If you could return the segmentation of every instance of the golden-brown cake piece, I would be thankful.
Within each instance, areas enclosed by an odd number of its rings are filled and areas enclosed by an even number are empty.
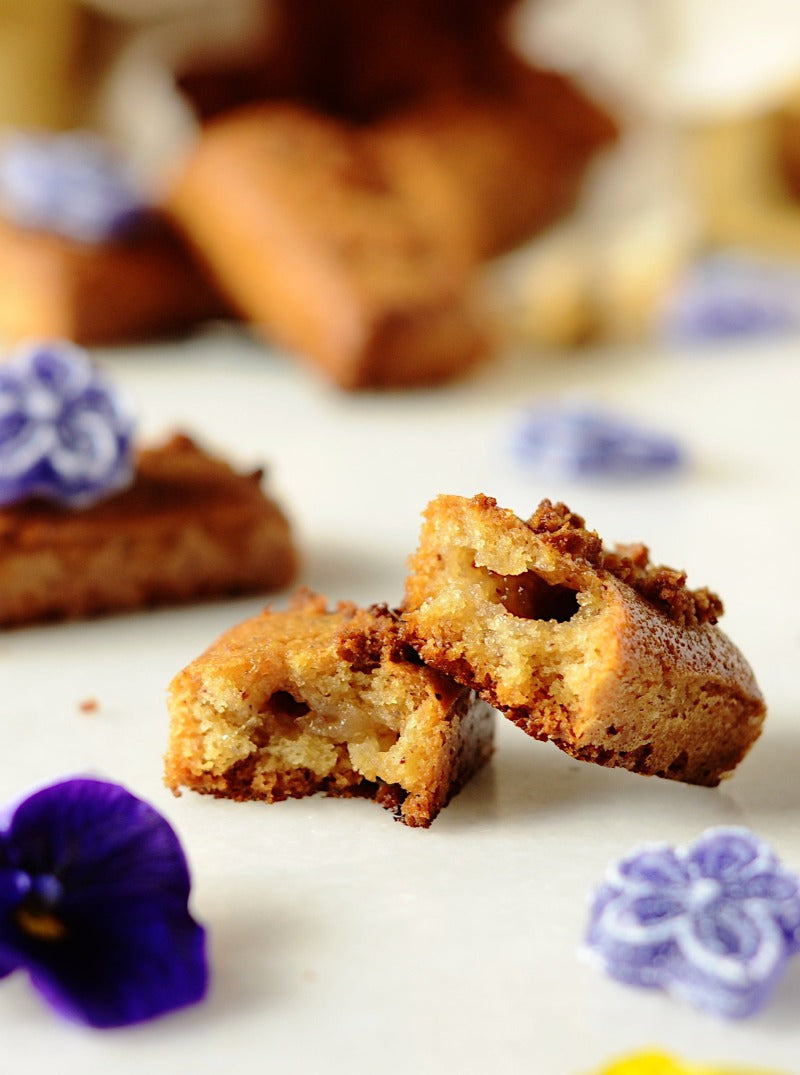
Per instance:
[[[232,628],[174,678],[169,690],[170,732],[166,761],[166,784],[177,792],[182,786],[221,797],[275,801],[322,792],[336,796],[368,796],[395,812],[395,817],[410,826],[425,828],[491,754],[494,715],[487,705],[446,676],[424,666],[403,639],[398,615],[381,606],[362,610],[346,602],[329,612],[324,598],[303,591],[285,611],[266,611]]]
[[[205,453],[186,436],[177,435],[161,446],[141,450],[132,487],[80,511],[32,499],[0,508],[0,626],[14,626],[52,619],[71,619],[245,593],[270,592],[288,585],[296,577],[297,559],[288,521],[281,510],[262,488],[262,472],[237,473],[224,462]]]
[[[341,387],[398,386],[439,381],[462,372],[486,354],[488,344],[487,327],[470,294],[471,261],[464,242],[454,240],[449,211],[440,220],[422,203],[405,195],[388,160],[366,134],[343,123],[291,104],[264,104],[245,108],[209,123],[171,185],[167,206],[222,290],[244,317],[273,339],[310,362]]]
[[[723,606],[708,590],[688,590],[682,572],[651,565],[643,545],[605,549],[597,535],[563,505],[544,501],[527,522],[482,494],[472,499],[441,495],[427,507],[419,546],[411,561],[403,614],[411,641],[426,662],[473,688],[534,738],[550,740],[576,758],[713,787],[738,764],[759,734],[766,710],[748,662],[715,624]]]
[[[507,59],[503,78],[490,88],[443,95],[426,100],[375,125],[374,135],[398,163],[394,169],[407,194],[425,204],[448,183],[450,218],[456,205],[461,213],[462,236],[476,261],[501,254],[545,229],[574,206],[590,159],[615,140],[616,130],[611,120],[566,79],[554,73],[537,70]],[[400,154],[406,152],[405,168]]]
[[[31,338],[60,338],[84,345],[117,343],[179,332],[206,320],[229,316],[229,308],[188,254],[180,240],[166,224],[154,225],[139,236],[113,242],[87,243],[44,232],[25,229],[0,218],[0,340],[15,342]]]
[[[590,160],[617,136],[615,122],[567,77],[527,65],[510,39],[507,21],[515,0],[409,0],[379,5],[370,0],[278,0],[270,5],[270,31],[256,66],[220,83],[202,64],[188,65],[180,84],[204,121],[198,139],[168,184],[167,207],[234,307],[265,334],[345,388],[419,385],[462,375],[497,344],[497,333],[474,300],[482,260],[504,251],[546,227],[572,207]]]

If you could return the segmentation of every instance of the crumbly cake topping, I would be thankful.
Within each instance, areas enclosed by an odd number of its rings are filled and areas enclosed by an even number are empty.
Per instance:
[[[716,623],[723,612],[722,600],[707,588],[689,589],[686,585],[686,572],[650,563],[648,547],[642,544],[618,545],[607,551],[596,532],[586,529],[584,519],[562,503],[554,504],[545,498],[525,524],[539,537],[563,554],[585,561],[594,568],[608,572],[633,589],[645,600],[679,626],[690,627]]]
[[[335,612],[344,615],[345,622],[340,631],[336,642],[337,656],[351,666],[355,672],[371,673],[385,660],[395,663],[422,664],[421,658],[407,641],[405,624],[399,610],[390,608],[386,603],[374,604],[367,608],[360,608],[352,602],[343,600],[336,603]],[[289,609],[295,611],[307,611],[323,615],[329,611],[326,597],[316,593],[305,587],[300,587],[289,601]]]
[[[357,672],[369,673],[379,666],[383,658],[395,663],[407,663],[422,664],[421,660],[406,640],[403,623],[399,612],[382,603],[365,610],[355,610],[352,618],[340,633],[337,645],[337,654]]]

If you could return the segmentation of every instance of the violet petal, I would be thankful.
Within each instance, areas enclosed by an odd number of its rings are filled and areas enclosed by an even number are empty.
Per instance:
[[[0,929],[0,968],[13,964],[27,969],[35,987],[61,1014],[96,1027],[118,1026],[141,1021],[202,999],[208,984],[204,932],[188,911],[190,880],[185,857],[173,829],[153,808],[118,785],[98,780],[77,779],[50,786],[28,797],[14,812],[5,840],[5,872],[8,878],[15,872],[30,878],[29,892],[22,895]],[[11,881],[0,892],[10,898]]]
[[[674,469],[684,463],[684,455],[676,440],[668,435],[645,428],[627,418],[588,406],[555,403],[527,411],[523,416],[513,442],[513,453],[522,464],[536,467],[547,473],[576,478],[587,478],[603,476],[631,477]]]
[[[612,977],[629,984],[662,988],[702,1009],[729,1019],[751,1015],[765,1004],[783,972],[788,959],[800,949],[800,879],[782,867],[771,848],[745,828],[723,827],[707,831],[689,846],[670,853],[663,845],[648,845],[626,856],[594,894],[585,942],[587,953]]]
[[[35,497],[50,499],[69,508],[86,507],[127,487],[133,479],[133,411],[123,395],[93,366],[86,353],[64,342],[26,347],[0,366],[0,506]]]
[[[7,135],[0,144],[0,207],[7,218],[19,226],[54,233],[79,242],[98,243],[123,237],[137,226],[145,214],[144,200],[137,190],[133,177],[122,162],[100,137],[85,131],[65,132],[14,132]]]

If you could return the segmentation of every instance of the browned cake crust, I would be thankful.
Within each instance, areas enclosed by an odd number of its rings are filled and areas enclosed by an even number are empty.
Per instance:
[[[261,471],[240,475],[223,462],[204,453],[187,437],[179,434],[163,445],[140,452],[135,482],[129,489],[84,510],[67,510],[43,501],[29,501],[0,509],[0,626],[12,626],[52,619],[71,619],[248,592],[268,592],[287,586],[296,575],[297,561],[288,522],[278,506],[263,492]]]
[[[268,610],[235,626],[174,678],[169,690],[170,730],[165,770],[166,784],[177,792],[181,787],[237,800],[258,799],[270,802],[322,792],[336,796],[366,796],[395,811],[395,817],[410,826],[426,827],[488,757],[492,751],[493,712],[471,692],[424,665],[404,641],[397,615],[382,606],[363,610],[344,602],[330,612],[323,597],[302,593],[285,612]]]
[[[650,564],[645,546],[629,546],[610,551],[564,506],[544,501],[527,523],[481,494],[471,499],[442,495],[428,506],[418,549],[411,559],[403,613],[410,639],[425,661],[474,689],[533,737],[550,740],[577,758],[712,787],[741,760],[760,732],[766,709],[751,670],[741,653],[716,625],[722,602],[707,590],[689,591],[683,573]]]
[[[191,259],[173,232],[163,224],[129,241],[103,244],[82,243],[54,235],[19,228],[0,219],[0,335],[7,343],[31,338],[64,338],[86,346],[140,339],[182,331],[201,321],[225,316],[229,308]]]
[[[472,266],[463,245],[442,236],[450,218],[446,208],[442,221],[425,205],[407,197],[379,146],[357,129],[290,104],[267,104],[248,107],[214,121],[206,129],[175,180],[168,201],[169,208],[222,289],[244,317],[345,388],[417,384],[441,380],[463,371],[487,353],[487,328],[468,291]]]

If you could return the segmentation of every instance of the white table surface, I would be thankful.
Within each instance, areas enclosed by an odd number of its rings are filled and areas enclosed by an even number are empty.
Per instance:
[[[416,545],[421,510],[436,493],[486,493],[526,516],[541,498],[563,499],[609,542],[644,540],[656,560],[687,569],[690,584],[716,588],[727,604],[723,626],[752,662],[770,708],[764,735],[730,781],[713,791],[576,762],[500,720],[494,760],[425,831],[405,828],[372,802],[315,798],[272,805],[231,803],[187,793],[176,799],[161,784],[166,731],[165,689],[170,677],[226,628],[263,606],[262,598],[0,634],[0,694],[3,722],[0,800],[11,800],[41,784],[83,772],[120,781],[167,815],[181,836],[193,869],[193,911],[209,928],[213,982],[206,1003],[137,1028],[100,1033],[62,1022],[45,1007],[20,973],[0,983],[1,1070],[37,1073],[247,1072],[515,1073],[585,1075],[625,1053],[658,1046],[691,1062],[769,1066],[787,1074],[800,1072],[800,958],[794,962],[766,1009],[750,1020],[728,1024],[671,1000],[614,984],[577,957],[591,892],[609,863],[646,839],[688,842],[710,825],[745,824],[772,843],[787,866],[800,871],[800,689],[800,511],[797,472],[800,443],[800,347],[792,340],[671,353],[653,348],[563,358],[510,354],[455,386],[404,393],[345,395],[239,333],[223,329],[180,344],[97,353],[135,397],[148,440],[179,426],[244,466],[268,461],[272,487],[294,522],[304,561],[301,581],[337,600],[400,602],[406,557]],[[573,392],[676,434],[691,454],[691,466],[679,475],[641,482],[548,480],[519,466],[509,451],[509,434],[524,404]]]

